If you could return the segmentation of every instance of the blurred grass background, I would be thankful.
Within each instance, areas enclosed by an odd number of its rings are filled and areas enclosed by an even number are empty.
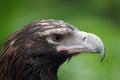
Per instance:
[[[9,36],[11,34],[25,25],[33,21],[41,19],[46,19],[50,18],[55,19],[59,19],[74,25],[80,28],[80,30],[89,32],[94,33],[99,36],[100,36],[104,43],[106,48],[106,56],[105,60],[101,64],[100,59],[100,55],[83,54],[73,57],[71,61],[69,63],[65,62],[60,68],[58,74],[59,80],[120,80],[120,0],[0,0],[0,47],[1,49],[5,41]]]

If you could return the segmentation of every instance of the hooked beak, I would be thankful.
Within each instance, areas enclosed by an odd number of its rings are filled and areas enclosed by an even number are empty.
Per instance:
[[[58,46],[57,50],[60,51],[66,51],[64,50],[68,51],[69,54],[73,54],[86,52],[93,53],[100,53],[101,55],[101,61],[103,61],[105,56],[105,54],[104,45],[102,41],[99,37],[94,34],[81,31],[76,30],[73,35],[73,36],[68,39],[65,40],[63,44]]]

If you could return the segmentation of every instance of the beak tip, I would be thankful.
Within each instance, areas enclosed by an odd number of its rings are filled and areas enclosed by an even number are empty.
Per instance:
[[[102,63],[104,59],[101,59],[101,61]]]
[[[103,52],[105,51],[101,52],[101,61],[102,63],[105,57],[105,52]]]

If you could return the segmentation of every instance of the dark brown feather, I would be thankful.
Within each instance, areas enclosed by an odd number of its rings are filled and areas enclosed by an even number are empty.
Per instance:
[[[69,54],[69,56],[64,52],[58,53],[55,48],[55,45],[51,44],[50,44],[46,41],[46,37],[48,36],[41,36],[37,34],[34,33],[39,32],[43,32],[48,29],[51,29],[49,28],[42,28],[47,26],[39,24],[37,23],[41,23],[45,22],[49,23],[49,26],[55,26],[52,28],[59,27],[60,27],[59,21],[55,20],[47,20],[45,21],[37,21],[27,25],[20,30],[19,30],[10,36],[10,37],[5,44],[3,50],[2,49],[2,54],[0,57],[0,80],[57,80],[57,71],[59,67],[64,61],[70,57],[71,57]]]

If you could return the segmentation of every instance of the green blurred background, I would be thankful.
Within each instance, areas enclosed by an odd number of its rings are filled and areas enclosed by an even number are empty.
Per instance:
[[[50,18],[55,19],[59,19],[74,25],[81,29],[80,30],[89,32],[94,33],[99,36],[100,36],[104,43],[106,48],[106,56],[105,60],[101,64],[100,59],[100,55],[83,54],[76,56],[75,55],[69,63],[66,61],[60,68],[58,74],[59,80],[120,80],[120,0],[0,0],[0,47],[1,49],[5,41],[9,36],[11,34],[25,25],[33,21],[41,19],[46,19]]]

